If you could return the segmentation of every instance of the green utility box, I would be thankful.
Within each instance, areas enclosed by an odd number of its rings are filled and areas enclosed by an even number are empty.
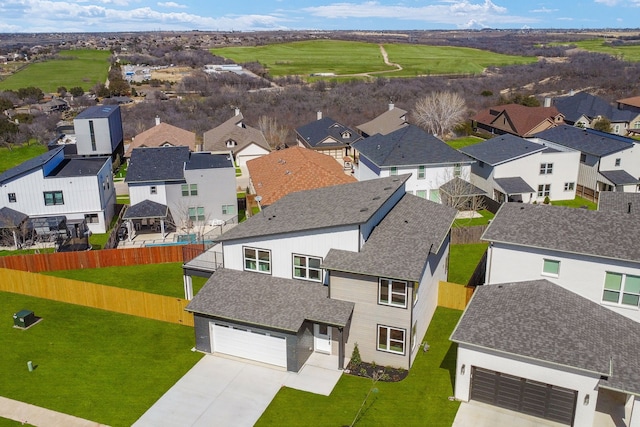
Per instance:
[[[13,315],[14,323],[15,327],[25,328],[29,327],[36,322],[36,318],[33,311],[27,310],[21,310]]]

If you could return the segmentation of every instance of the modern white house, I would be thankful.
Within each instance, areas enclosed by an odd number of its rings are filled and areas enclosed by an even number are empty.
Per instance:
[[[437,306],[438,282],[446,279],[449,249],[449,232],[457,210],[406,193],[405,184],[410,176],[402,175],[290,193],[219,237],[220,245],[209,251],[221,251],[223,266],[210,266],[208,281],[187,306],[187,310],[194,313],[197,350],[225,354],[279,366],[297,372],[313,352],[336,356],[340,370],[357,343],[363,361],[409,369],[421,348],[420,343]],[[190,287],[191,276],[204,271],[198,257],[184,265],[185,280]]]
[[[497,202],[516,201],[527,203],[542,203],[547,196],[551,200],[571,200],[575,198],[580,156],[578,151],[564,147],[551,148],[540,143],[512,135],[506,134],[480,143],[464,147],[460,151],[477,161],[471,165],[470,182],[483,190]]]
[[[77,154],[81,156],[112,156],[112,160],[115,162],[122,158],[124,154],[124,135],[120,107],[117,105],[99,105],[86,108],[75,117],[74,122],[75,133],[77,142]]]
[[[470,176],[471,166],[474,160],[447,145],[446,143],[416,126],[410,124],[385,135],[377,134],[363,139],[353,144],[355,155],[354,176],[360,181],[405,174],[411,174],[411,178],[406,182],[406,191],[419,197],[440,203],[439,187],[457,177],[468,180]]]

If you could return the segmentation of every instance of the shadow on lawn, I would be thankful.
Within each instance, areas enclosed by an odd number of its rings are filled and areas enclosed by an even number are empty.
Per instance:
[[[452,389],[455,389],[456,364],[457,350],[457,343],[451,343],[440,365],[440,368],[448,370],[450,378]]]

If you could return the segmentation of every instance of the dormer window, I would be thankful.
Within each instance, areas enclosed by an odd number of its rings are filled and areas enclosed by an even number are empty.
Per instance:
[[[228,140],[226,143],[226,147],[228,148],[232,148],[237,146],[237,142],[233,140]]]
[[[345,132],[342,132],[342,138],[347,139],[347,138],[351,138],[351,133],[347,131],[343,131]]]

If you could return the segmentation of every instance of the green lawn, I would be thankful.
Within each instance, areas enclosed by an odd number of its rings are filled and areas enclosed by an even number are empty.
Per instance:
[[[553,201],[552,200],[551,204],[557,206],[563,206],[576,208],[580,208],[585,205],[590,210],[597,210],[597,205],[596,203],[578,196],[573,200]]]
[[[418,75],[441,74],[481,73],[485,67],[536,62],[536,57],[527,57],[504,55],[476,49],[442,46],[395,44],[384,45],[389,57],[390,62],[400,64],[404,70],[396,71],[396,67],[386,65],[378,45],[374,43],[328,40],[317,40],[252,47],[234,47],[210,49],[213,54],[229,58],[239,63],[258,61],[268,68],[270,74],[275,77],[291,75],[309,76],[314,73],[333,73],[337,75],[384,72],[376,75],[388,77],[412,77]]]
[[[30,427],[33,425],[26,423],[24,423],[4,418],[0,417],[0,427],[18,427],[16,426],[25,427]]]
[[[430,350],[425,353],[420,351],[406,379],[399,382],[379,382],[374,385],[379,391],[370,396],[357,422],[356,426],[392,426],[399,425],[410,426],[451,427],[460,403],[456,401],[449,401],[448,397],[453,395],[453,387],[455,375],[456,345],[448,340],[462,312],[439,307],[436,311],[425,338],[430,345]],[[351,425],[364,399],[372,385],[371,380],[344,374],[341,378],[330,396],[323,396],[282,387],[255,426],[295,426],[306,425],[334,427]]]
[[[5,314],[1,323],[0,344],[0,395],[112,426],[130,426],[202,357],[201,353],[190,351],[193,346],[193,328],[69,304],[15,294],[0,292],[0,312]],[[14,329],[11,314],[23,309],[32,310],[42,321],[27,330]],[[36,368],[32,373],[27,370],[27,361],[32,361]]]
[[[5,147],[0,147],[0,173],[10,169],[24,162],[25,161],[47,152],[47,146],[35,142],[30,143],[13,147],[11,150]]]
[[[54,248],[40,248],[36,249],[31,249],[9,250],[0,250],[0,256],[4,256],[23,255],[27,254],[46,253],[52,253],[54,252]]]
[[[86,92],[97,83],[104,83],[107,78],[109,64],[110,52],[98,50],[74,50],[72,51],[62,51],[59,55],[70,59],[55,59],[30,64],[25,68],[0,82],[0,90],[12,90],[32,86],[36,86],[46,93],[55,93],[60,86],[64,86],[69,89],[80,85]]]
[[[453,283],[457,283],[463,285],[467,284],[471,277],[482,256],[488,247],[488,243],[461,244],[457,244],[451,245],[450,250],[448,281]]]
[[[636,62],[640,61],[640,45],[624,46],[613,46],[610,44],[605,43],[605,39],[593,39],[589,40],[576,41],[569,43],[583,49],[594,52],[609,54],[623,59],[629,61]],[[554,45],[567,45],[567,43],[554,43]]]
[[[490,220],[494,218],[495,214],[487,210],[481,210],[477,212],[482,215],[482,217],[474,218],[459,218],[454,221],[453,227],[466,227],[482,225],[487,225]]]
[[[464,137],[446,141],[447,144],[456,150],[485,141],[484,139],[478,137],[472,136],[467,136],[469,137]]]
[[[153,264],[118,267],[108,267],[92,269],[70,270],[54,271],[43,273],[48,275],[116,287],[180,298],[184,298],[183,280],[181,263],[165,263],[161,264]],[[194,295],[206,284],[206,278],[193,277]]]

